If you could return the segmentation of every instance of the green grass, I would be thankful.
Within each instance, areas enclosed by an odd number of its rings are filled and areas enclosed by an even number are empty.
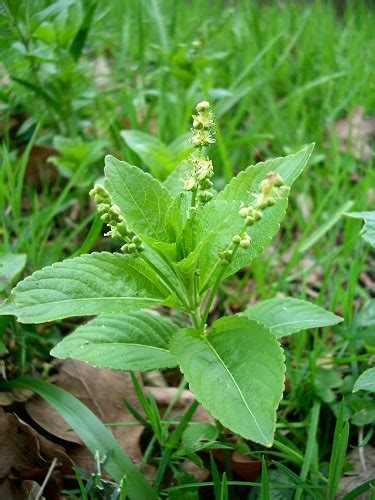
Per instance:
[[[357,160],[350,150],[341,152],[333,124],[361,105],[365,116],[375,114],[375,54],[373,36],[375,13],[369,2],[348,2],[340,14],[330,2],[295,2],[140,0],[73,2],[24,1],[6,0],[0,8],[0,29],[5,35],[0,42],[2,84],[0,94],[2,144],[0,179],[1,253],[27,253],[26,273],[90,248],[109,245],[95,238],[99,231],[98,223],[86,241],[94,216],[87,193],[90,185],[102,174],[102,162],[97,155],[71,163],[69,168],[51,177],[41,174],[42,183],[33,183],[27,168],[35,144],[53,146],[58,135],[92,145],[104,140],[104,150],[148,169],[120,136],[121,129],[134,129],[150,133],[168,144],[189,130],[193,105],[204,98],[211,102],[219,124],[212,152],[218,188],[234,174],[255,162],[297,150],[302,144],[317,142],[311,163],[296,184],[285,222],[271,249],[221,288],[217,308],[229,314],[242,308],[250,301],[272,297],[278,293],[311,300],[344,316],[344,326],[295,334],[287,342],[288,388],[279,412],[279,429],[274,447],[269,450],[246,445],[254,457],[266,456],[258,487],[236,486],[230,470],[212,472],[213,481],[201,490],[212,489],[217,498],[235,498],[239,488],[265,498],[276,491],[292,491],[290,498],[323,498],[337,487],[346,450],[336,436],[347,433],[350,445],[357,446],[360,434],[371,432],[371,399],[362,392],[353,396],[350,391],[355,380],[371,360],[370,343],[356,327],[356,315],[373,293],[359,277],[365,273],[373,280],[374,256],[358,237],[360,222],[340,216],[344,211],[373,209],[375,174],[372,161]],[[14,344],[7,362],[11,373],[27,372],[37,355],[39,372],[48,352],[35,329],[31,333],[12,323],[5,339]],[[160,452],[152,447],[148,457],[158,463],[157,483],[163,484],[167,470],[175,470],[179,463],[165,440]],[[62,332],[54,327],[42,333],[41,339],[48,344],[58,339]],[[175,495],[189,487],[179,479],[171,486]],[[343,415],[336,422],[341,396],[345,396]],[[151,423],[158,429],[160,415],[154,411]],[[100,66],[105,74],[99,82],[97,73]],[[71,157],[63,150],[62,159],[69,163]],[[350,418],[350,434],[343,420]],[[322,375],[319,365],[331,370]],[[77,145],[72,155],[80,158]],[[284,482],[284,490],[274,486]]]

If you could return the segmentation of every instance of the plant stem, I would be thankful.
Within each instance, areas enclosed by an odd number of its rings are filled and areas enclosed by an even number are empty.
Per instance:
[[[141,252],[140,255],[143,260],[149,265],[164,282],[172,293],[175,293],[178,298],[181,302],[181,303],[188,311],[190,308],[190,306],[185,296],[180,293],[180,292],[158,268],[145,256],[143,252]]]
[[[225,264],[221,269],[215,281],[207,300],[207,302],[202,315],[201,319],[200,328],[203,333],[205,327],[210,309],[213,301],[216,294],[221,281],[229,264]],[[232,259],[234,258],[238,249],[238,245],[231,244],[228,249],[233,249]]]

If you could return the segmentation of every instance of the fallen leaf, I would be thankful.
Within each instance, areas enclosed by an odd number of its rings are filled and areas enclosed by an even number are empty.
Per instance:
[[[21,403],[19,402],[24,402],[31,398],[32,394],[33,394],[32,391],[28,390],[20,389],[15,389],[15,390],[8,392],[0,392],[0,407],[3,406],[8,406],[16,402]]]
[[[69,472],[71,468],[71,463],[63,448],[42,436],[29,425],[14,414],[6,412],[0,408],[0,426],[1,430],[0,439],[0,479],[5,478],[19,480],[29,480],[33,482],[42,483],[47,474],[54,459],[57,459],[57,464],[51,475],[46,488],[46,494],[49,490],[48,498],[52,500],[58,498],[57,493],[61,489],[63,482],[63,474]],[[0,489],[5,488],[12,488],[5,480]],[[52,493],[56,491],[56,495]],[[0,498],[8,498],[3,496]]]
[[[73,360],[64,360],[66,361],[54,363],[59,372],[50,380],[76,397],[94,412],[103,423],[129,423],[134,425],[126,426],[115,426],[111,427],[113,434],[133,460],[139,461],[142,456],[139,441],[143,429],[126,408],[123,402],[124,397],[141,413],[138,400],[135,395],[130,375],[126,373],[97,367],[81,362]],[[72,431],[67,428],[67,424],[53,408],[40,397],[34,396],[26,405],[26,409],[31,418],[52,435],[75,444],[81,444],[79,437]],[[93,460],[92,456],[83,446],[69,453],[73,460],[77,460],[77,465],[88,470]]]
[[[374,478],[375,464],[375,447],[367,444],[365,447],[352,449],[348,454],[346,458],[353,466],[353,470],[340,479],[340,487],[337,496],[338,499],[342,498],[347,494],[357,487]],[[369,498],[364,494],[362,498]]]
[[[375,133],[375,115],[364,119],[364,108],[361,106],[357,106],[352,112],[342,119],[338,120],[334,125],[334,129],[339,141],[340,147],[340,151],[351,153],[356,159],[364,161],[369,161],[372,155],[371,140]]]

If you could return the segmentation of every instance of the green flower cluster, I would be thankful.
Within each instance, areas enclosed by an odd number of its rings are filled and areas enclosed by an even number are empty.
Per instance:
[[[193,116],[193,129],[192,127],[193,136],[189,141],[195,148],[194,153],[189,157],[189,161],[192,165],[192,170],[184,180],[184,188],[189,191],[196,191],[198,201],[202,204],[206,203],[212,199],[213,193],[209,190],[214,186],[210,179],[213,175],[213,165],[208,156],[203,155],[202,148],[210,145],[215,142],[212,130],[214,123],[213,114],[210,109],[210,105],[207,101],[199,102],[196,108],[197,114]]]
[[[108,225],[110,230],[104,235],[125,242],[125,243],[121,248],[122,253],[132,254],[136,256],[142,251],[144,250],[140,237],[129,229],[124,219],[118,206],[112,203],[111,197],[105,187],[99,184],[95,184],[94,188],[90,190],[89,194],[94,200],[97,206],[97,210],[102,221]]]
[[[232,243],[231,248],[219,252],[218,255],[222,265],[228,265],[231,261],[238,247],[245,249],[249,248],[251,244],[251,238],[247,231],[247,227],[252,226],[263,217],[262,211],[268,207],[274,205],[279,194],[279,190],[284,184],[283,180],[280,175],[275,172],[269,172],[264,180],[260,184],[260,192],[255,194],[255,201],[254,205],[247,206],[243,205],[239,210],[239,215],[245,219],[244,228],[236,235],[232,239]]]

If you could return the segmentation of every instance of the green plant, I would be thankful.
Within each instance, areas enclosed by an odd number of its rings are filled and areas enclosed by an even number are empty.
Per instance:
[[[179,365],[198,400],[225,426],[244,437],[269,447],[272,443],[278,406],[283,394],[285,365],[279,338],[307,328],[328,326],[340,322],[341,318],[305,301],[288,298],[275,298],[259,303],[240,314],[221,318],[208,325],[211,306],[222,280],[235,273],[259,255],[277,232],[286,212],[290,187],[306,165],[313,147],[308,145],[296,154],[251,166],[237,176],[218,194],[212,187],[213,165],[206,153],[206,147],[215,142],[213,116],[208,102],[204,101],[197,105],[190,142],[196,150],[163,184],[138,168],[110,156],[106,156],[105,187],[97,184],[90,194],[96,201],[101,220],[111,228],[107,235],[121,242],[121,253],[94,253],[63,261],[38,271],[18,284],[0,310],[3,315],[15,314],[21,322],[32,323],[45,322],[72,316],[99,315],[95,319],[80,327],[52,350],[52,355],[63,358],[70,357],[108,368],[143,371]],[[140,310],[162,305],[180,310],[191,322],[186,328],[178,328],[169,318]]]

